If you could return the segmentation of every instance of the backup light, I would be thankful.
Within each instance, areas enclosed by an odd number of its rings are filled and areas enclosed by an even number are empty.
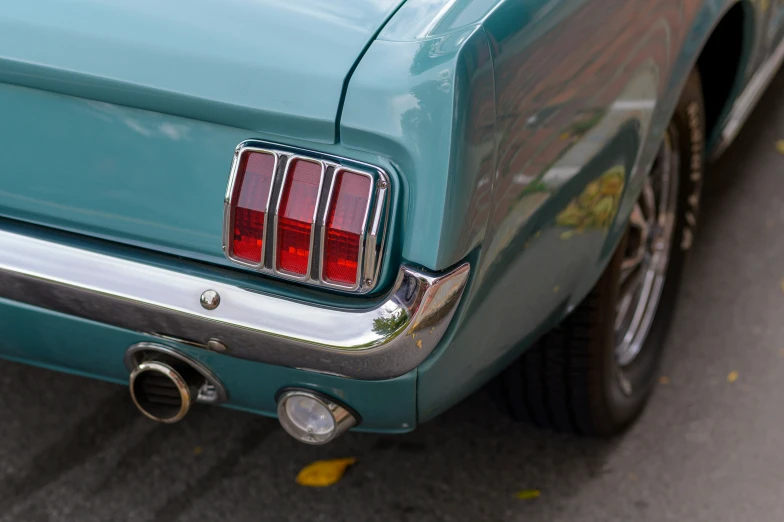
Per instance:
[[[277,412],[280,423],[287,433],[304,443],[316,445],[324,444],[331,441],[357,423],[356,417],[345,408],[329,399],[316,393],[305,390],[290,390],[283,393],[278,400]]]

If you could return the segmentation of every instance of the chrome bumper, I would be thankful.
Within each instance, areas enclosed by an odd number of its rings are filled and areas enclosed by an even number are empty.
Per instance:
[[[243,359],[360,379],[377,380],[400,376],[415,368],[431,353],[443,336],[455,312],[468,278],[469,264],[464,264],[446,274],[434,275],[402,265],[392,289],[382,303],[374,308],[358,310],[327,308],[256,292],[231,284],[6,231],[0,230],[0,297],[154,336],[169,338]],[[217,299],[201,301],[201,295],[210,290],[218,294],[220,302],[211,310]]]

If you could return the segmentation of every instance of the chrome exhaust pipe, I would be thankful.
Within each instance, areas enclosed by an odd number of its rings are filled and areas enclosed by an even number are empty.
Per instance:
[[[130,389],[132,398],[136,406],[144,415],[153,420],[165,423],[174,423],[185,417],[198,394],[200,383],[195,382],[199,379],[189,379],[182,375],[183,369],[188,374],[187,368],[175,368],[171,365],[164,362],[148,361],[140,364],[130,375]]]
[[[226,400],[226,393],[222,385],[212,373],[198,362],[168,347],[149,343],[142,343],[130,347],[126,355],[126,363],[131,371],[129,381],[129,386],[132,399],[137,408],[147,417],[155,421],[165,423],[174,423],[183,419],[194,402],[219,403]]]

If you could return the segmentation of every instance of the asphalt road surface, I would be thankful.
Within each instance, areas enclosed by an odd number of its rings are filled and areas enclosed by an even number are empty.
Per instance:
[[[784,520],[784,205],[784,156],[776,151],[775,142],[784,138],[784,73],[780,75],[736,143],[711,171],[705,193],[701,226],[686,275],[657,390],[639,423],[623,436],[611,441],[586,440],[540,432],[508,421],[484,392],[478,393],[442,417],[402,437],[349,434],[327,447],[307,447],[285,435],[275,421],[217,408],[199,408],[175,426],[156,425],[135,412],[125,388],[2,361],[0,367],[0,521],[181,521],[238,520],[269,521],[527,521],[779,521]],[[293,482],[299,469],[315,459],[354,456],[360,460],[337,485],[323,490],[305,489]],[[539,499],[519,499],[516,492],[539,489]]]

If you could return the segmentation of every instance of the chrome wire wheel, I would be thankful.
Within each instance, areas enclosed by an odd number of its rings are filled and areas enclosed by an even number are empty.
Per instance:
[[[620,370],[626,368],[636,360],[642,351],[661,298],[672,248],[675,225],[678,188],[679,156],[673,145],[678,140],[672,127],[667,133],[649,174],[646,179],[640,196],[631,213],[624,256],[621,263],[619,281],[619,291],[614,323],[616,360]],[[631,393],[630,384],[622,377],[621,386],[627,393]]]

